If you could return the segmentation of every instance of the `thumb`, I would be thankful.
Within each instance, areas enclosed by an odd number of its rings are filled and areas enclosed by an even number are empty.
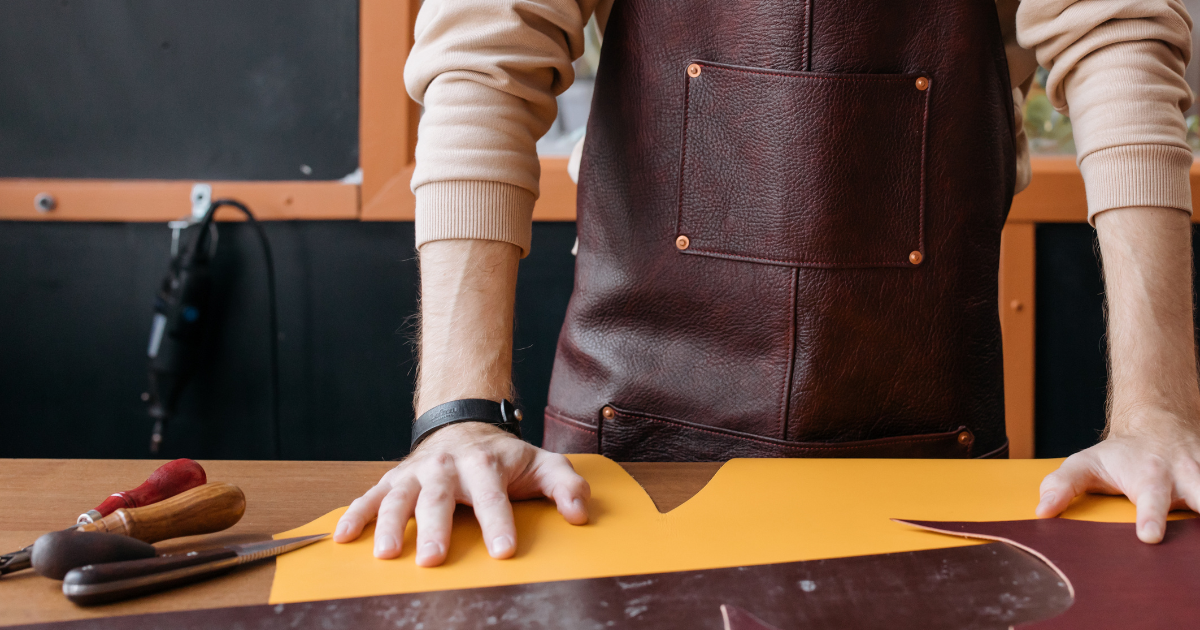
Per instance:
[[[1082,452],[1069,457],[1058,469],[1044,478],[1040,488],[1040,501],[1034,513],[1040,518],[1054,517],[1062,513],[1075,497],[1104,484],[1095,471],[1090,453]]]
[[[588,504],[591,492],[589,483],[576,472],[568,459],[564,455],[544,452],[539,452],[536,464],[534,482],[542,494],[554,501],[560,514],[571,524],[582,525],[588,522]]]

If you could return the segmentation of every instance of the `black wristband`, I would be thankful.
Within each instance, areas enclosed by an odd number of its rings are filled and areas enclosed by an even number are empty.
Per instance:
[[[411,450],[435,431],[452,424],[471,421],[491,424],[519,438],[521,437],[520,421],[523,413],[506,399],[499,402],[483,399],[463,399],[445,403],[428,410],[419,417],[413,425]]]

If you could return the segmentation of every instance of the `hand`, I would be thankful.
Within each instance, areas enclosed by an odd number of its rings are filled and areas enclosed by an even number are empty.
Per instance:
[[[1143,429],[1127,429],[1113,433],[1105,440],[1068,458],[1059,469],[1045,478],[1041,485],[1041,499],[1036,511],[1037,517],[1051,517],[1060,514],[1077,495],[1090,492],[1128,496],[1137,506],[1137,536],[1145,543],[1158,543],[1163,539],[1168,511],[1186,507],[1200,513],[1200,434],[1193,419],[1182,419],[1169,412],[1156,410],[1138,414],[1146,417],[1133,424]]]
[[[340,544],[357,539],[366,525],[379,516],[375,531],[374,557],[395,558],[401,555],[405,528],[413,515],[417,520],[416,565],[428,567],[440,565],[446,557],[450,540],[453,514],[457,503],[472,505],[490,555],[494,558],[509,558],[516,552],[516,533],[510,500],[546,497],[554,500],[560,513],[570,524],[581,525],[588,521],[587,503],[591,495],[588,483],[576,473],[566,457],[539,449],[493,426],[469,421],[440,429],[424,441],[409,457],[383,476],[380,482],[351,504],[338,523],[333,539]]]

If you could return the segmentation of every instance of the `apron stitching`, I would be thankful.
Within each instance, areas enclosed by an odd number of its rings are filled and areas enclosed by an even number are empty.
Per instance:
[[[804,451],[819,450],[845,450],[850,448],[863,447],[873,445],[852,442],[839,445],[825,446],[794,446],[746,436],[740,436],[681,424],[667,420],[646,416],[634,415],[614,410],[617,415],[633,420],[648,420],[660,423],[702,432],[717,436],[756,442],[787,449]],[[876,438],[887,441],[880,444],[907,444],[923,442],[933,442],[944,440],[951,434],[957,434],[957,430],[937,435],[912,437],[904,439]]]
[[[790,318],[788,351],[781,404],[780,438],[786,440],[788,436],[788,420],[790,412],[790,395],[792,375],[794,368],[796,348],[796,335],[798,296],[797,286],[798,282],[798,268],[793,268],[791,281]]]
[[[686,174],[687,147],[690,92],[691,78],[686,78],[685,88],[684,115],[682,130],[681,159],[679,174],[677,204],[677,219],[676,234],[680,233],[682,229],[682,218],[685,172]]]
[[[831,262],[809,261],[797,261],[749,256],[734,254],[713,250],[691,247],[680,252],[684,254],[707,255],[731,259],[772,263],[776,263],[791,267],[808,266],[855,268],[860,267],[896,267],[909,268],[914,266],[909,262]]]

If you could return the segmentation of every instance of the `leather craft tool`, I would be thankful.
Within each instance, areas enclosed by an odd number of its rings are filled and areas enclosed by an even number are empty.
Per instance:
[[[202,485],[206,483],[206,473],[199,464],[189,459],[177,459],[160,466],[146,481],[132,490],[112,494],[96,507],[80,515],[75,526],[67,530],[83,525],[92,523],[110,515],[122,508],[139,508],[160,502]],[[25,569],[31,566],[32,544],[22,549],[0,556],[0,575]]]
[[[156,469],[146,481],[132,490],[112,494],[97,507],[79,516],[77,523],[90,523],[104,517],[121,508],[135,508],[154,504],[206,483],[207,479],[204,469],[196,461],[183,458],[171,461]]]
[[[33,544],[32,561],[34,570],[44,577],[60,580],[72,569],[85,565],[156,557],[157,552],[153,545],[125,536],[100,532],[83,532],[64,530],[43,535]]]
[[[163,590],[209,578],[239,566],[282,554],[318,541],[329,534],[314,535],[163,556],[153,558],[87,565],[71,570],[64,578],[63,591],[69,600],[80,605],[92,605],[116,601]]]
[[[42,537],[32,546],[31,559],[33,567],[42,575],[59,578],[71,568],[106,559],[112,559],[117,550],[106,538],[100,538],[98,543],[94,537],[73,546],[66,541],[77,534],[96,532],[121,535],[147,543],[173,538],[217,532],[228,528],[240,521],[245,509],[244,493],[236,486],[221,482],[214,482],[193,489],[159,503],[144,507],[128,509],[123,508],[94,523],[78,525],[75,529],[57,532]],[[73,554],[59,553],[69,546]]]

